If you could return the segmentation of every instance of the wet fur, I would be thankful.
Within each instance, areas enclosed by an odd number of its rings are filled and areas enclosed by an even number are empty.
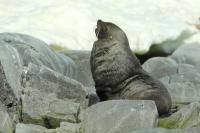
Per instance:
[[[167,90],[163,84],[159,81],[150,76],[148,73],[143,70],[136,56],[132,52],[129,46],[128,40],[125,33],[119,27],[114,24],[105,22],[99,20],[97,23],[97,29],[95,30],[98,40],[94,42],[93,48],[91,54],[91,59],[90,59],[92,75],[95,82],[96,91],[101,101],[107,100],[118,99],[154,100],[157,106],[159,114],[163,114],[168,113],[171,107],[171,98]]]

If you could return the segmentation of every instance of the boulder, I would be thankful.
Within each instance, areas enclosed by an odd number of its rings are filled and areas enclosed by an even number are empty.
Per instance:
[[[146,61],[142,66],[146,71],[156,78],[158,78],[158,79],[163,77],[168,76],[175,74],[176,74],[178,66],[178,65],[175,60],[171,59],[172,58],[160,57],[153,57],[155,58],[151,58],[151,59]]]
[[[46,128],[38,125],[28,124],[19,123],[16,125],[16,129],[15,133],[55,133],[55,130],[51,129],[53,130],[49,130]]]
[[[2,64],[1,59],[0,62],[0,103],[3,108],[11,115],[11,118],[14,122],[16,118],[17,119],[18,119],[16,115],[17,109],[18,100],[17,97],[18,93],[21,93],[16,91],[20,89],[18,88],[17,88],[19,81],[18,79],[17,81],[13,79],[14,78],[16,73],[10,73],[6,72],[10,70],[7,69],[5,70],[3,65]],[[12,64],[10,68],[11,72],[15,69],[12,69]],[[12,86],[15,85],[17,86]],[[1,44],[0,46],[1,47]],[[1,55],[1,52],[0,53]],[[9,60],[8,61],[9,63]],[[9,75],[6,75],[7,74]],[[13,74],[13,77],[12,76]],[[14,90],[15,89],[17,90]],[[1,51],[1,49],[0,50]]]
[[[42,94],[40,91],[36,90],[29,90],[23,95],[22,96],[22,121],[25,123],[31,124],[35,124],[47,127],[48,128],[55,128],[59,126],[61,121],[66,121],[74,123],[78,122],[77,121],[78,114],[80,110],[80,104],[78,103],[68,102],[70,101],[58,99],[54,93],[50,94]]]
[[[45,94],[54,93],[58,99],[67,99],[74,102],[81,103],[82,105],[85,104],[86,100],[87,92],[85,87],[79,82],[77,82],[77,81],[67,77],[57,72],[52,70],[45,66],[38,66],[34,64],[30,63],[29,63],[28,67],[25,67],[22,76],[23,77],[21,83],[24,89],[24,91],[29,90],[38,90],[42,93]]]
[[[158,114],[156,106],[154,102],[146,100],[147,101],[133,100],[111,100],[109,101],[101,102],[94,105],[90,107],[83,113],[80,116],[81,121],[82,121],[80,130],[87,133],[128,133],[128,132],[140,129],[151,128],[155,127],[156,125]]]
[[[177,112],[173,113],[170,117],[162,118],[160,118],[158,123],[158,127],[174,129],[179,128],[184,128],[199,127],[200,125],[200,104],[199,102],[195,102],[188,105],[185,105],[181,107],[180,108]]]
[[[0,72],[1,76],[0,77],[1,87],[0,87],[2,92],[4,92],[0,94],[1,99],[2,97],[6,97],[2,95],[6,95],[7,98],[10,98],[9,102],[14,103],[15,99],[20,97],[21,84],[20,83],[20,78],[23,68],[19,54],[13,47],[8,45],[7,43],[3,42],[0,41]],[[6,98],[4,99],[6,100]],[[5,100],[1,100],[3,101]],[[9,94],[6,94],[7,93]],[[6,102],[8,101],[5,101]],[[5,104],[6,106],[6,103]]]
[[[60,53],[62,53],[71,58],[75,63],[77,67],[77,72],[78,74],[76,78],[75,79],[80,82],[85,86],[94,86],[94,79],[93,81],[90,65],[90,56],[91,52],[89,51],[84,51],[78,50],[80,51],[72,50],[65,50]]]
[[[171,56],[171,58],[175,59],[178,62],[176,63],[183,64],[190,64],[195,66],[195,68],[196,66],[199,71],[200,69],[200,57],[199,59],[200,53],[200,43],[191,43],[193,44],[187,43],[189,44],[185,44],[179,47]]]
[[[59,128],[56,128],[56,133],[79,133],[80,124],[71,123],[67,122],[61,122],[61,123]]]
[[[136,131],[132,132],[129,133],[199,133],[200,132],[200,128],[195,128],[181,129],[171,129],[157,128],[153,128],[155,129],[141,130]]]
[[[73,122],[73,123],[77,122],[77,118],[78,114],[80,108],[84,108],[88,105],[87,94],[85,87],[80,83],[74,80],[64,76],[59,73],[52,70],[44,66],[39,66],[29,63],[28,67],[24,69],[22,84],[24,88],[23,87],[22,104],[22,120],[26,123],[33,123],[41,125],[47,127],[58,127],[61,121],[66,121]]]
[[[54,71],[65,77],[69,79],[76,77],[76,67],[73,61],[68,57],[62,54],[53,52],[48,46],[47,44],[33,37],[27,35],[14,33],[0,33],[0,99],[7,109],[7,110],[13,121],[17,121],[18,117],[20,117],[18,112],[20,111],[20,107],[18,107],[21,96],[24,86],[22,86],[24,69],[26,69],[30,63],[34,64],[39,67],[44,66],[50,70]],[[45,88],[43,84],[37,85],[38,89]],[[68,80],[68,82],[74,82],[69,80]],[[54,87],[56,86],[51,86]]]
[[[84,106],[86,99],[86,92],[84,89],[83,85],[76,81],[67,77],[66,77],[59,73],[45,66],[38,66],[34,64],[29,63],[28,67],[24,67],[24,71],[22,75],[22,81],[21,83],[23,87],[22,103],[22,118],[21,118],[24,123],[29,123],[36,124],[50,128],[55,128],[59,126],[61,121],[66,121],[76,123],[80,107],[80,102]]]
[[[172,102],[175,104],[183,104],[198,101],[200,101],[200,90],[199,92],[200,84],[200,72],[196,66],[189,64],[176,63],[176,61],[170,57],[156,57],[149,60],[143,64],[143,68],[149,73],[153,76],[161,81],[166,87],[170,93],[172,98]]]
[[[171,95],[173,103],[178,104],[185,104],[197,101],[200,101],[200,90],[199,92],[200,84],[200,73],[194,66],[186,64],[180,64],[177,70],[177,73],[173,75],[167,76],[164,77],[160,79],[167,88],[169,91]]]
[[[9,115],[6,111],[0,109],[0,133],[13,133],[14,130],[13,123]]]
[[[56,71],[64,75],[72,78],[75,76],[75,72],[76,68],[74,62],[69,58],[63,55],[59,54],[56,53],[51,50],[46,43],[40,40],[30,36],[24,34],[12,33],[1,33],[0,36],[0,43],[2,43],[7,49],[7,51],[9,51],[11,57],[15,59],[16,61],[20,62],[21,65],[24,66],[28,65],[29,62],[31,62],[38,65],[43,65],[48,67],[55,71]],[[14,55],[17,53],[18,56]]]
[[[89,51],[84,51],[78,50],[80,51],[72,50],[64,50],[60,52],[63,54],[64,54],[72,59],[75,63],[77,67],[77,71],[78,75],[75,79],[81,83],[85,86],[86,86],[86,89],[89,95],[89,106],[98,102],[99,102],[99,99],[96,93],[95,84],[92,75],[90,65],[90,56],[91,52]]]
[[[78,133],[78,130],[80,126],[80,124],[76,124],[64,122],[62,122],[59,128],[53,129],[48,129],[44,127],[39,125],[27,124],[19,123],[16,125],[16,129],[15,133]],[[7,133],[6,131],[5,133]]]
[[[78,115],[81,109],[87,107],[88,103],[89,93],[92,92],[95,94],[95,90],[92,84],[91,75],[89,80],[87,76],[90,70],[88,64],[85,66],[85,60],[82,60],[85,67],[84,70],[80,70],[82,65],[78,66],[80,71],[78,71],[77,67],[73,60],[65,55],[61,53],[55,52],[50,49],[47,44],[42,41],[30,36],[22,34],[12,33],[0,33],[0,99],[4,108],[4,112],[8,112],[10,116],[12,125],[14,125],[20,121],[29,124],[35,124],[49,128],[56,128],[60,126],[60,122],[65,122],[78,123]],[[81,75],[84,74],[84,76],[79,77],[78,74]],[[82,78],[84,81],[81,83],[80,82]],[[87,64],[89,59],[87,55]],[[77,82],[76,79],[81,79]],[[86,73],[83,72],[87,69]],[[85,83],[86,87],[82,83]]]

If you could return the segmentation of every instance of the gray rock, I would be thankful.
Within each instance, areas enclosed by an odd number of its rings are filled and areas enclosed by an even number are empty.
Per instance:
[[[85,86],[94,86],[94,80],[93,80],[91,71],[90,66],[90,56],[91,52],[89,51],[79,51],[68,50],[60,52],[62,53],[71,58],[72,58],[75,63],[77,67],[78,75],[75,79],[80,82]]]
[[[200,101],[200,89],[199,91],[200,85],[200,73],[199,71],[195,69],[195,67],[190,65],[184,64],[180,64],[177,70],[177,74],[166,76],[160,79],[167,88],[169,91],[171,95],[173,103],[178,104],[190,103],[191,102]]]
[[[60,124],[60,122],[65,121],[76,123],[77,121],[79,111],[80,107],[80,104],[58,99],[55,95],[54,93],[50,94],[43,94],[39,92],[41,91],[35,90],[29,90],[31,91],[27,91],[22,97],[22,121],[25,123],[30,123],[39,125],[44,126],[48,128],[55,128],[59,126]]]
[[[14,94],[18,92],[13,90],[14,88],[19,91],[19,88],[15,88],[16,86],[12,89],[11,90],[11,86],[18,82],[19,81],[15,82],[16,81],[11,82],[14,84],[9,84],[12,78],[13,77],[8,77],[12,75],[12,74],[7,73],[8,75],[5,74],[4,68],[2,64],[1,63],[1,59],[0,62],[0,105],[3,106],[4,109],[8,111],[8,113],[11,115],[11,119],[13,119],[13,122],[16,116],[17,109],[17,105],[18,101],[16,95]]]
[[[86,89],[89,95],[89,106],[98,102],[99,102],[99,99],[96,93],[96,90],[94,86],[95,84],[92,75],[90,65],[90,56],[91,52],[89,51],[83,51],[69,50],[65,50],[60,53],[62,53],[71,58],[72,58],[75,63],[77,67],[77,72],[78,74],[76,78],[75,79],[80,82],[85,86],[86,86]]]
[[[65,122],[61,122],[60,127],[56,129],[56,133],[77,133],[79,131],[80,125],[81,124],[77,124]]]
[[[56,71],[64,75],[72,78],[76,75],[75,72],[76,67],[75,66],[74,62],[69,58],[63,55],[59,54],[57,54],[50,49],[47,44],[42,41],[30,36],[22,34],[12,33],[1,33],[0,36],[0,43],[4,44],[10,52],[10,57],[11,55],[13,59],[14,57],[16,61],[20,62],[21,65],[25,66],[29,64],[29,62],[31,62],[38,65],[43,65],[48,67],[55,71]],[[14,55],[16,52],[18,55],[19,56]]]
[[[0,109],[0,133],[13,133],[14,130],[12,121],[11,120],[7,112]]]
[[[112,101],[107,101],[96,104],[87,109],[84,113],[81,114],[80,118],[82,121],[81,128],[83,132],[90,133],[128,133],[128,132],[140,129],[149,128],[153,128],[156,124],[156,120],[158,116],[158,114],[156,106],[154,102],[153,101],[127,100],[110,100]]]
[[[177,61],[178,63],[185,64],[189,64],[193,65],[198,68],[199,71],[200,69],[200,57],[199,59],[200,53],[200,44],[198,43],[194,43],[190,44],[185,44],[180,47],[173,53],[171,57]]]
[[[76,124],[64,122],[61,122],[61,124],[59,128],[53,129],[48,129],[42,126],[37,125],[29,124],[18,123],[16,126],[16,130],[15,133],[78,133],[78,132],[80,125],[81,124]],[[7,133],[6,131],[5,133]]]
[[[43,42],[30,36],[21,34],[0,33],[0,101],[2,101],[4,107],[11,117],[12,121],[16,121],[20,120],[26,123],[31,123],[36,124],[50,128],[57,128],[62,121],[75,123],[78,122],[78,116],[80,109],[86,108],[88,104],[88,94],[95,94],[94,83],[91,76],[88,51],[86,54],[80,54],[78,59],[76,61],[78,68],[72,59],[61,53],[54,52]],[[87,86],[86,88],[82,83]]]
[[[10,46],[5,43],[2,43],[0,40],[0,72],[1,76],[0,80],[1,84],[1,91],[8,91],[0,94],[2,95],[0,96],[3,97],[2,94],[6,93],[10,93],[9,94],[5,94],[6,97],[11,99],[9,100],[9,101],[13,103],[13,101],[12,99],[19,98],[20,96],[20,91],[21,87],[20,82],[20,77],[22,70],[23,67],[22,66],[21,61],[19,57],[19,55],[14,48]]]
[[[74,78],[76,75],[76,67],[73,61],[68,57],[62,54],[53,52],[52,50],[48,48],[47,44],[37,39],[27,35],[13,33],[0,33],[0,99],[7,109],[7,110],[13,121],[17,121],[18,117],[16,112],[20,110],[18,106],[18,105],[21,95],[23,89],[23,85],[21,83],[22,79],[21,77],[25,66],[26,67],[27,67],[29,63],[35,64],[39,66],[44,66],[58,73],[60,73],[60,75],[66,76],[70,78]]]
[[[156,78],[158,78],[158,79],[163,77],[173,75],[171,74],[176,74],[178,66],[178,64],[174,60],[170,58],[160,57],[156,57],[146,61],[142,66],[145,70],[151,74]]]
[[[28,67],[25,68],[24,71],[23,77],[22,84],[25,89],[26,92],[27,88],[29,90],[39,90],[40,92],[45,94],[52,93],[56,94],[57,98],[62,99],[67,99],[74,102],[81,103],[82,105],[85,104],[86,100],[87,93],[86,89],[82,84],[59,73],[52,70],[47,67],[43,66],[37,66],[31,63],[29,63]]]
[[[200,84],[200,71],[195,66],[188,64],[184,64],[180,63],[178,64],[170,57],[165,58],[163,57],[157,57],[149,60],[143,64],[143,68],[153,76],[160,80],[166,87],[170,93],[170,94],[172,98],[172,102],[175,104],[183,104],[198,101],[200,101],[200,90],[199,92]]]
[[[198,102],[194,102],[196,103],[192,103],[188,105],[183,106],[176,112],[169,117],[164,118],[160,118],[158,123],[158,127],[174,129],[179,128],[184,128],[199,127],[200,125],[200,103]]]
[[[38,125],[28,124],[26,124],[20,123],[16,125],[16,129],[15,133],[55,133],[55,130],[49,130],[46,128]]]
[[[199,133],[200,132],[200,128],[196,128],[182,129],[169,129],[159,128],[155,128],[155,129],[141,130],[136,131],[132,132],[129,133]]]

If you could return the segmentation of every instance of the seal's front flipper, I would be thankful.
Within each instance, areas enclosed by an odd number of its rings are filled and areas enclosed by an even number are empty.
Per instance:
[[[88,107],[89,107],[99,102],[100,102],[100,100],[97,94],[91,93],[93,94],[89,94],[88,97],[89,98]]]

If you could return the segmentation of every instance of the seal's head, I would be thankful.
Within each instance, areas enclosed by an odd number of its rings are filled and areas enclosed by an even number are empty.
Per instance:
[[[106,39],[108,36],[108,27],[106,23],[101,20],[98,20],[97,23],[97,28],[95,30],[96,35],[98,39]]]
[[[103,22],[102,20],[98,20],[97,23],[97,28],[95,29],[95,33],[98,39],[109,39],[116,38],[114,39],[119,38],[116,36],[126,36],[124,32],[116,25],[112,23],[108,22]]]

